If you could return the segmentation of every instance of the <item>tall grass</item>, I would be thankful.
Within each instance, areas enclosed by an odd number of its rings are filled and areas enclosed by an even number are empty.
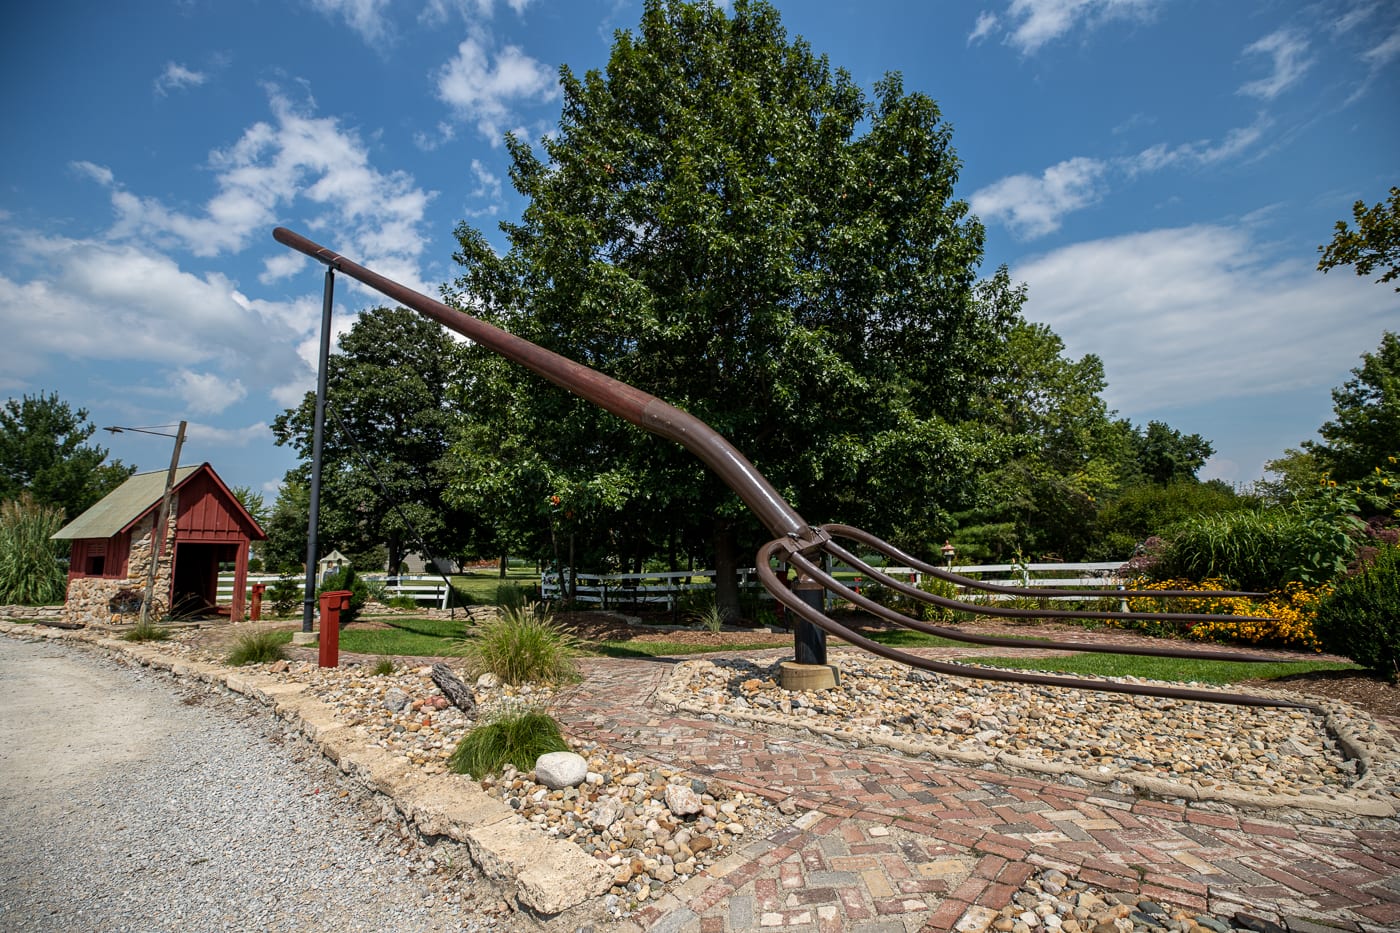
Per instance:
[[[575,658],[578,652],[578,641],[555,624],[551,610],[541,604],[536,603],[514,608],[502,609],[497,618],[478,627],[458,644],[467,670],[474,676],[490,672],[502,682],[513,685],[531,682],[571,683],[580,679]]]
[[[285,658],[284,646],[291,640],[291,632],[259,632],[241,636],[225,661],[232,666],[242,666],[255,663],[268,663]]]
[[[1150,572],[1156,580],[1177,577],[1198,580],[1221,577],[1246,590],[1282,590],[1289,582],[1318,583],[1329,581],[1343,569],[1356,548],[1344,525],[1308,515],[1297,509],[1271,509],[1255,512],[1230,512],[1196,518],[1176,525],[1167,534],[1169,543]]]
[[[64,525],[63,509],[38,504],[27,491],[17,500],[7,501],[0,505],[0,604],[44,605],[64,602],[67,577],[57,559],[63,546],[52,541],[50,537]]]
[[[511,709],[497,714],[476,727],[461,740],[448,761],[453,770],[479,779],[497,772],[508,762],[522,772],[531,770],[539,756],[550,752],[569,751],[558,725],[549,715],[538,709],[529,707]]]

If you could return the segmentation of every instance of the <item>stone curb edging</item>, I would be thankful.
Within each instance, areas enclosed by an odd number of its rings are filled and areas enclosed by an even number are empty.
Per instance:
[[[722,715],[737,721],[800,732],[806,732],[847,743],[881,747],[909,756],[948,761],[975,766],[993,764],[1017,771],[1056,776],[1071,775],[1099,785],[1121,782],[1158,797],[1202,801],[1215,801],[1231,805],[1266,809],[1283,808],[1308,810],[1346,816],[1391,817],[1400,812],[1396,806],[1382,799],[1351,793],[1329,797],[1313,794],[1271,794],[1236,788],[1199,788],[1160,777],[1129,771],[1105,773],[1058,762],[1022,757],[1008,752],[986,753],[874,733],[857,733],[852,729],[807,722],[802,718],[742,709],[716,710],[690,701],[683,692],[702,665],[714,662],[703,659],[681,662],[658,688],[655,699],[668,709],[710,716]],[[1358,762],[1358,776],[1350,790],[1364,792],[1379,788],[1380,783],[1374,771],[1374,759],[1364,741],[1347,725],[1339,703],[1319,698],[1312,699],[1327,712],[1324,726],[1347,755]]]
[[[469,777],[456,774],[423,775],[404,760],[372,745],[365,730],[337,721],[330,707],[305,694],[306,686],[199,662],[180,659],[144,646],[85,633],[0,622],[0,635],[86,643],[171,675],[220,686],[261,703],[303,734],[344,773],[392,801],[396,809],[424,835],[446,837],[465,846],[477,867],[516,902],[541,915],[555,915],[606,893],[612,884],[614,871],[570,841],[547,837],[528,825],[504,802],[487,794]]]

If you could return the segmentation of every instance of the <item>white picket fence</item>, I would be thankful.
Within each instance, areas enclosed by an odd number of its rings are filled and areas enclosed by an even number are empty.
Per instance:
[[[440,576],[422,574],[418,575],[401,574],[397,577],[395,582],[384,586],[385,596],[405,596],[438,608],[446,609],[450,589]],[[233,573],[219,574],[218,599],[221,605],[231,601],[234,585]],[[251,598],[252,586],[257,583],[263,583],[270,589],[279,579],[278,575],[264,574],[248,574],[245,598]],[[359,577],[367,582],[385,584],[389,578],[387,574],[360,574]],[[304,578],[299,575],[294,581],[300,598],[304,600]],[[269,599],[265,592],[263,600]]]
[[[663,605],[672,610],[687,593],[714,590],[714,570],[637,574],[576,574],[576,601],[606,608],[633,605]],[[996,585],[1075,589],[1120,587],[1116,577],[1123,561],[1089,563],[1048,563],[975,565],[953,567],[954,572]],[[551,573],[544,576],[541,586],[542,598],[549,600],[563,598],[569,585],[567,577]],[[918,585],[922,578],[922,573],[907,567],[886,567],[882,572],[896,579]],[[960,591],[961,597],[983,601],[998,601],[1015,597],[970,589]],[[760,587],[755,568],[740,570],[740,587]],[[1063,596],[1045,597],[1050,600],[1084,599],[1083,593],[1068,592]],[[870,582],[857,576],[849,582],[856,590]],[[837,567],[837,572],[849,579],[849,568]],[[1069,576],[1055,576],[1051,574],[1073,574]]]

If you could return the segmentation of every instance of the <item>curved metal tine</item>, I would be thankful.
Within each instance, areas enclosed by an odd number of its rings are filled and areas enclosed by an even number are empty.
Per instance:
[[[1049,619],[1082,619],[1178,622],[1204,622],[1237,621],[1243,618],[1274,621],[1268,618],[1225,615],[1185,613],[1148,613],[1084,610],[1022,609],[965,602],[929,593],[889,576],[832,541],[828,541],[821,548],[829,554],[884,585],[910,598],[951,609],[1008,618]],[[1117,596],[1119,591],[1105,591],[1108,595]],[[1065,592],[1051,590],[1054,595],[1063,596]]]
[[[797,615],[828,633],[872,654],[920,669],[965,678],[1056,687],[1255,707],[1299,708],[1326,715],[1321,708],[1307,703],[1241,694],[1110,681],[1085,680],[1071,677],[972,666],[923,658],[876,642],[852,631],[801,600],[776,577],[770,565],[770,560],[792,561],[793,554],[786,539],[777,539],[760,549],[757,569],[764,586],[772,596]]]
[[[956,583],[967,588],[1008,595],[1040,597],[1066,595],[1063,590],[1050,588],[1014,587],[988,583],[957,574],[919,560],[877,537],[853,526],[836,523],[820,526],[821,530],[834,537],[848,538],[868,545],[885,556],[920,572]],[[1260,597],[1268,594],[1252,592],[1215,590],[1207,591],[1103,589],[1085,588],[1080,592],[1100,593],[1117,597],[1221,597]]]
[[[879,604],[850,588],[802,555],[794,553],[787,561],[828,590],[866,611],[886,620],[910,629],[960,642],[1000,647],[1021,648],[1031,647],[1084,652],[1259,663],[1277,662],[1278,658],[1270,656],[1198,649],[1149,646],[1130,648],[1106,644],[1048,641],[1028,642],[1022,639],[977,635],[925,622]],[[939,597],[928,601],[946,608],[980,611],[988,608]],[[1134,614],[1116,616],[1122,618],[1163,619],[1163,615]],[[1034,618],[1043,618],[1039,610],[1003,610],[1018,612]],[[844,560],[838,546],[831,556]],[[912,592],[927,597],[931,595],[913,588]]]

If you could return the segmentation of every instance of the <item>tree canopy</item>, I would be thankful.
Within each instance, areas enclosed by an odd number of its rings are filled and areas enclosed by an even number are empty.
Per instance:
[[[1316,455],[1325,471],[1338,481],[1349,481],[1361,478],[1400,455],[1400,335],[1386,331],[1376,352],[1362,354],[1362,365],[1352,370],[1352,377],[1341,386],[1332,390],[1334,418],[1318,428],[1324,443],[1304,442],[1304,448]]]
[[[973,291],[984,231],[953,192],[960,165],[936,103],[921,93],[906,93],[897,73],[879,80],[871,97],[799,39],[789,40],[770,4],[738,0],[731,15],[713,5],[647,0],[638,34],[618,32],[607,68],[581,77],[561,68],[564,103],[558,133],[543,143],[543,158],[511,136],[512,184],[529,200],[521,222],[501,224],[511,248],[499,256],[479,230],[460,225],[457,292],[468,309],[526,338],[651,392],[705,420],[734,443],[813,521],[837,516],[887,532],[948,530],[948,508],[971,494],[977,469],[992,456],[991,433],[967,420],[1005,320]],[[635,512],[660,517],[637,534],[731,534],[745,524],[737,500],[682,449],[650,437],[513,368],[479,359],[477,420],[489,424],[501,458],[477,443],[471,455],[488,457],[480,472],[535,477],[535,499],[590,518]]]
[[[89,413],[85,408],[74,409],[54,392],[8,399],[0,413],[0,501],[17,499],[27,491],[37,504],[60,507],[68,520],[72,520],[126,480],[136,469],[118,460],[107,462],[109,450],[87,442],[97,428],[88,421]]]
[[[1336,221],[1333,241],[1318,248],[1322,255],[1317,268],[1324,272],[1341,265],[1354,265],[1357,275],[1368,276],[1379,269],[1382,273],[1377,283],[1387,283],[1400,277],[1400,187],[1391,186],[1388,199],[1369,207],[1360,199],[1353,204],[1353,212],[1356,228],[1352,230],[1345,221]],[[1400,284],[1394,289],[1400,293]]]
[[[381,545],[387,548],[389,564],[395,571],[406,554],[419,550],[419,534],[436,557],[459,557],[474,522],[442,499],[456,468],[448,455],[460,418],[461,396],[465,389],[462,345],[437,325],[404,308],[378,308],[362,313],[339,341],[340,353],[331,355],[328,368],[327,416],[323,455],[319,539],[326,551],[336,547],[348,554],[368,552]],[[309,483],[315,395],[309,392],[300,406],[277,416],[272,427],[278,445],[292,445],[304,461],[284,478],[284,490],[294,490]],[[279,499],[272,513],[273,524],[295,516],[301,497],[290,492]],[[287,560],[285,536],[279,528],[277,545],[270,542],[268,554],[282,564]]]

